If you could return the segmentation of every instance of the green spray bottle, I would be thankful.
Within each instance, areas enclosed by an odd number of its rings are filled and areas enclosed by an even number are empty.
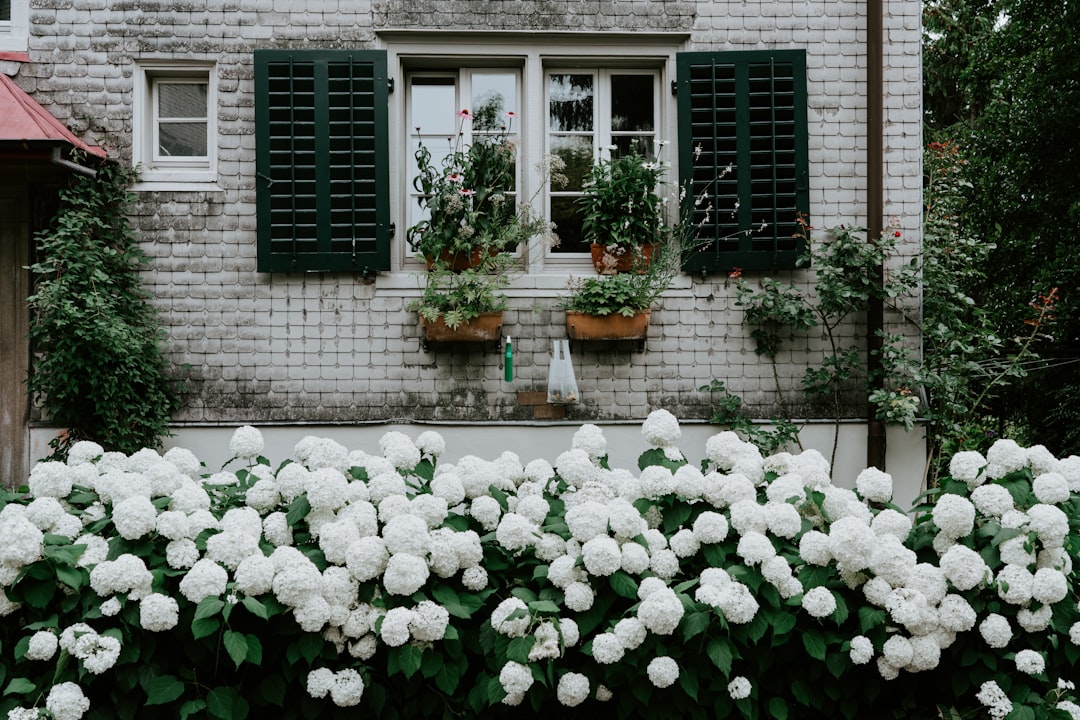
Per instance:
[[[507,336],[505,344],[504,359],[504,380],[510,383],[513,379],[513,353],[512,340],[510,336]]]

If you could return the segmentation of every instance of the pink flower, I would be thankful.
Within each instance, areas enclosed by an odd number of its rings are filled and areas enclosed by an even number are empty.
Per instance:
[[[454,183],[462,183],[464,180],[464,174],[456,172],[451,172],[447,177],[447,181]]]
[[[456,113],[457,117],[470,120],[472,119],[472,115],[468,109],[462,109]]]

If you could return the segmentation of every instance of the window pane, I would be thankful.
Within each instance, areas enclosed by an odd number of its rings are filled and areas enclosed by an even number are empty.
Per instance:
[[[611,105],[612,109],[611,128],[612,132],[654,132],[655,126],[653,75],[612,75],[611,80]]]
[[[10,0],[0,0],[0,22],[9,22],[11,19],[11,4]]]
[[[455,80],[449,77],[414,78],[411,87],[412,129],[426,136],[439,136],[452,137],[458,134],[457,119],[457,94]]]
[[[172,118],[205,118],[207,114],[207,83],[158,83],[159,97],[159,118],[165,119]]]
[[[556,226],[555,231],[559,238],[559,244],[551,250],[556,253],[590,253],[589,243],[583,241],[582,221],[580,212],[577,206],[577,196],[557,196],[551,198],[551,220]]]
[[[169,157],[205,157],[207,153],[207,124],[203,122],[170,122],[159,124],[159,155]]]
[[[558,190],[571,191],[580,191],[583,186],[583,182],[590,173],[593,161],[593,149],[591,136],[556,136],[550,139],[550,153],[561,158],[565,166],[563,173],[568,181]]]
[[[549,129],[553,132],[576,132],[593,130],[593,114],[594,98],[593,79],[592,75],[553,74],[549,76]]]
[[[507,126],[513,132],[519,130],[519,125],[507,117],[507,113],[518,113],[518,104],[516,82],[516,75],[512,73],[477,73],[472,74],[472,103],[471,110],[473,114],[472,128],[475,132],[498,131]]]

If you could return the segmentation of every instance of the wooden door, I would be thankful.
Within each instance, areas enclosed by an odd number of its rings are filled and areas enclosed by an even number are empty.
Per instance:
[[[26,482],[29,469],[29,400],[25,384],[29,360],[28,332],[29,314],[26,300],[29,294],[30,233],[27,218],[28,197],[25,188],[0,186],[0,482],[7,487],[16,487]]]

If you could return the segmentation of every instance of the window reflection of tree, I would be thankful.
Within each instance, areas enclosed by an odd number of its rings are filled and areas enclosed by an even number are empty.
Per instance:
[[[587,75],[551,75],[550,86],[549,118],[551,130],[555,132],[566,131],[591,131],[593,127],[593,88],[592,77]]]
[[[503,117],[505,113],[505,99],[501,93],[493,90],[478,99],[477,105],[473,109],[473,129],[479,131],[496,131],[506,126]]]

